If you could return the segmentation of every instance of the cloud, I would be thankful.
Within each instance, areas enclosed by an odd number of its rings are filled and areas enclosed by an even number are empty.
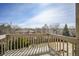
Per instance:
[[[23,21],[25,22],[19,25],[24,26],[25,25],[27,27],[26,25],[28,25],[28,27],[34,27],[32,28],[36,27],[40,27],[44,25],[44,24],[48,24],[57,23],[59,20],[59,19],[63,19],[61,18],[65,16],[64,11],[61,10],[63,9],[58,8],[54,9],[56,8],[52,8],[45,10],[41,11],[38,15],[36,15],[28,20],[29,21]],[[62,20],[60,20],[60,21],[61,21]]]
[[[1,15],[0,13],[0,20],[1,18],[0,23],[10,23],[11,22],[15,24],[15,25],[19,25],[21,27],[33,27],[31,28],[37,27],[41,27],[45,24],[49,24],[48,25],[56,23],[64,24],[68,24],[72,25],[76,22],[74,21],[75,19],[75,4],[59,4],[45,3],[33,3],[35,4],[29,3],[31,4],[12,4],[14,5],[7,7],[9,8],[4,8],[4,7],[0,9],[3,11],[0,11]],[[5,6],[7,6],[6,4]]]
[[[26,6],[28,5],[24,5],[20,6],[12,12],[12,14],[16,14],[14,18],[18,20],[14,22],[16,22],[20,27],[30,27],[34,28],[37,27],[41,27],[45,24],[49,24],[48,25],[56,23],[64,24],[68,23],[69,24],[73,22],[74,18],[73,14],[74,15],[73,7],[69,7],[67,6],[63,7],[65,6],[54,4],[56,5],[52,4],[54,5],[45,3],[41,3],[39,4],[35,4],[31,5],[33,4]],[[71,25],[73,25],[72,23]]]
[[[40,3],[39,6],[41,8],[46,7],[50,5],[50,3]]]

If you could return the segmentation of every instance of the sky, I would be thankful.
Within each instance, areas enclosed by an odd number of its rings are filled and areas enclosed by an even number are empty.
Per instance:
[[[49,25],[56,24],[56,23],[60,24],[61,27],[65,25],[63,24],[68,24],[68,26],[75,26],[75,4],[71,3],[24,3],[26,4],[18,3],[20,4],[16,3],[11,4],[13,3],[0,3],[0,23],[10,23],[8,24],[12,23],[12,25],[18,25],[18,26],[23,28],[27,27],[32,28],[41,27],[45,24]]]

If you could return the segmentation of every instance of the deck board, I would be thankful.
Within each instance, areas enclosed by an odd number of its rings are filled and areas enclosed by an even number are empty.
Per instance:
[[[6,51],[4,55],[2,56],[32,56],[41,55],[45,53],[45,55],[48,51],[49,52],[48,44],[46,42],[45,44],[33,45],[35,46],[27,47],[15,50]]]

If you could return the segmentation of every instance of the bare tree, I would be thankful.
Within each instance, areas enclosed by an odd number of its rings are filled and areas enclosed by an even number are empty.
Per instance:
[[[0,25],[0,33],[3,34],[9,34],[11,29],[11,25],[7,24],[4,24]]]
[[[54,31],[53,32],[54,34],[58,34],[59,26],[59,24],[57,23],[50,25],[50,29]]]
[[[49,28],[47,24],[46,24],[42,27],[42,31],[45,33],[49,33]]]

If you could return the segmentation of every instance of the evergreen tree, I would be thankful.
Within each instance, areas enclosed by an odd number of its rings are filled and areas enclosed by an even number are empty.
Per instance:
[[[67,24],[65,24],[65,26],[63,30],[63,35],[66,36],[70,36]]]

